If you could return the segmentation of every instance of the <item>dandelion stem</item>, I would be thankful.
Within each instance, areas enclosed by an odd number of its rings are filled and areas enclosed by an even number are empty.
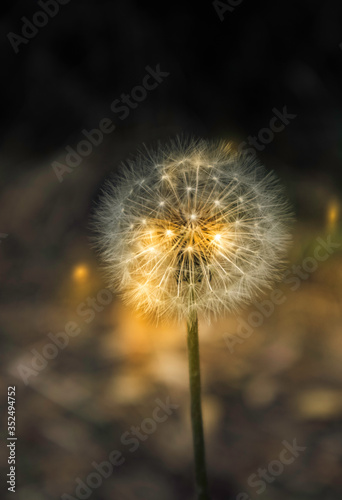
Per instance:
[[[199,357],[198,324],[197,312],[192,308],[187,321],[187,338],[189,366],[190,389],[191,405],[191,418],[193,439],[195,466],[195,475],[197,494],[197,500],[210,500],[208,489],[206,468],[205,459],[205,451],[201,402],[200,362]]]

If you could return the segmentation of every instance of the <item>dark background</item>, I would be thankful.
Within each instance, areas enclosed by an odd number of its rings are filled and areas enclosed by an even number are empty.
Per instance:
[[[84,478],[92,471],[90,462],[105,460],[111,450],[120,447],[120,434],[152,414],[155,398],[170,397],[182,407],[134,454],[127,457],[127,464],[91,495],[98,500],[157,500],[192,499],[192,465],[184,330],[153,327],[132,319],[116,300],[40,374],[26,387],[18,375],[19,360],[29,363],[31,349],[45,346],[47,333],[62,330],[68,320],[76,318],[77,305],[106,286],[98,270],[98,263],[89,243],[89,217],[105,177],[138,148],[181,134],[240,142],[269,125],[274,108],[298,115],[258,155],[268,169],[275,169],[285,185],[296,214],[291,266],[311,254],[317,237],[333,232],[334,239],[342,237],[338,228],[342,146],[342,4],[338,1],[243,1],[221,21],[211,2],[145,4],[129,1],[70,1],[26,44],[20,44],[17,55],[7,37],[9,31],[21,35],[23,15],[30,19],[39,8],[35,2],[24,0],[3,8],[0,27],[1,43],[0,200],[1,265],[2,401],[9,383],[18,385],[18,484],[16,498],[26,500],[58,499],[64,493],[74,494],[76,477]],[[250,497],[274,500],[338,500],[342,493],[341,312],[342,254],[336,253],[310,277],[240,350],[231,355],[222,336],[236,330],[234,317],[202,330],[202,355],[209,472],[214,499],[236,498],[237,493],[248,490]],[[51,164],[64,159],[66,146],[76,147],[84,129],[95,129],[104,117],[112,119],[116,129],[59,184]],[[248,476],[280,455],[284,438],[291,442],[295,438],[309,450],[259,496],[247,484]],[[110,108],[112,102],[142,83],[147,67],[158,66],[170,75],[122,120]],[[0,456],[6,467],[6,449]]]
[[[6,37],[7,32],[21,33],[23,15],[30,20],[37,9],[35,2],[17,1],[2,18],[2,124],[3,155],[12,155],[16,149],[15,167],[31,158],[43,158],[78,139],[82,128],[93,127],[108,112],[118,123],[116,142],[136,127],[145,142],[183,132],[211,138],[242,138],[255,133],[269,122],[273,107],[280,109],[285,106],[299,117],[268,150],[297,169],[305,169],[319,173],[326,166],[337,174],[340,156],[342,52],[341,47],[341,3],[336,1],[241,2],[233,12],[226,11],[222,22],[211,2],[168,7],[162,4],[142,5],[128,1],[72,1],[61,7],[59,13],[26,45],[21,43],[17,56]],[[123,92],[127,93],[142,81],[146,65],[154,66],[159,63],[170,75],[122,124],[109,110],[110,103]]]

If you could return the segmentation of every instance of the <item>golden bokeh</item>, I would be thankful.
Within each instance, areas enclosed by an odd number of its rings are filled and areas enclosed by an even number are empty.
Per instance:
[[[332,199],[328,204],[327,211],[327,221],[328,229],[331,230],[335,229],[339,218],[339,213],[340,209],[338,201],[336,199]]]
[[[84,282],[89,276],[89,268],[84,264],[79,264],[74,267],[72,274],[74,281],[79,282]]]

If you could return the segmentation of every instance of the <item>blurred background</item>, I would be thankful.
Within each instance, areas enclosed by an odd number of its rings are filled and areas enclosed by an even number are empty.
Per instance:
[[[257,304],[211,325],[201,325],[200,337],[205,428],[209,477],[213,499],[338,500],[342,494],[342,344],[341,315],[342,253],[337,246],[326,251],[327,260],[316,260],[318,239],[341,243],[340,214],[342,138],[342,5],[339,1],[234,2],[205,2],[201,4],[141,4],[131,1],[72,0],[63,4],[22,0],[3,8],[1,20],[1,191],[0,196],[1,326],[1,462],[4,478],[7,473],[6,386],[17,386],[17,490],[14,498],[29,500],[88,498],[99,500],[165,500],[194,499],[185,326],[149,324],[124,308],[117,296],[107,300],[97,258],[90,246],[89,219],[106,176],[140,148],[180,134],[234,141],[237,147],[257,137],[257,155],[269,170],[274,169],[284,183],[295,210],[294,242],[289,256],[288,281],[279,285],[286,299],[243,338],[240,325],[259,309]],[[95,470],[92,463],[106,461],[113,450],[120,450],[125,462],[97,487],[76,494],[77,478],[85,482]],[[277,475],[272,464],[292,440],[305,449]],[[115,127],[92,147],[81,146],[85,131],[96,130],[106,117]],[[79,329],[64,348],[47,349],[52,336],[64,331],[72,320]],[[153,425],[150,420],[159,400],[166,401],[178,406],[164,422]],[[136,450],[121,441],[123,435],[141,424],[146,430]],[[272,131],[272,119],[285,108],[291,117],[281,131]],[[249,479],[261,469],[269,470],[264,488]],[[80,154],[71,168],[66,157],[71,148]],[[12,498],[2,478],[1,497]],[[36,16],[44,4],[51,14]],[[145,77],[159,69],[163,76]],[[146,81],[153,90],[140,87]]]

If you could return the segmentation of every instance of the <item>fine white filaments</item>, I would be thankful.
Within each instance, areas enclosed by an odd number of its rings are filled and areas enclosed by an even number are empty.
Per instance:
[[[205,320],[235,309],[241,304],[251,302],[260,291],[270,287],[282,274],[285,254],[290,240],[288,225],[291,215],[282,188],[272,172],[267,173],[256,160],[235,151],[229,143],[213,143],[202,140],[194,141],[177,140],[142,155],[122,167],[119,175],[106,182],[94,219],[97,245],[105,265],[109,282],[113,289],[121,293],[124,301],[136,309],[157,319],[163,316],[181,319],[188,318],[193,307]]]

